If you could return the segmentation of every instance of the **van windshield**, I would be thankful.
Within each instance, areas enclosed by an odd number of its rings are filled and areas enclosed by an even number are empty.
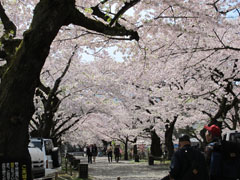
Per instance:
[[[41,151],[42,149],[42,145],[41,141],[31,141],[31,143],[33,143],[35,147],[38,147]]]

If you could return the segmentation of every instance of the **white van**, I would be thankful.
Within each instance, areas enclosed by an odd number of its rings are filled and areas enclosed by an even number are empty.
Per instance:
[[[239,143],[240,145],[240,131],[235,130],[231,130],[229,131],[228,131],[222,134],[222,139],[227,141]]]
[[[51,139],[36,138],[32,138],[30,139],[31,143],[32,143],[42,151],[44,155],[44,159],[45,177],[41,179],[52,179],[57,177],[58,173],[58,172],[61,168],[61,156],[60,151],[58,147],[54,147],[53,143]]]
[[[30,142],[28,146],[28,149],[31,157],[32,169],[32,175],[33,179],[37,178],[41,178],[45,176],[44,159],[44,154],[40,149],[36,147]]]

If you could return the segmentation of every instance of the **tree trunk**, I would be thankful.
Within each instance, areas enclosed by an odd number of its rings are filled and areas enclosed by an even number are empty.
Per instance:
[[[136,142],[137,144],[137,138],[135,138],[133,142],[134,143],[133,150],[133,155],[135,162],[139,162],[138,148]]]
[[[28,130],[29,123],[34,111],[33,97],[36,88],[38,84],[41,70],[49,53],[51,44],[62,26],[72,23],[104,34],[115,36],[130,36],[130,40],[134,39],[139,40],[138,33],[132,30],[128,30],[124,27],[117,26],[117,27],[108,26],[103,23],[84,16],[81,12],[76,9],[75,4],[75,0],[40,0],[35,9],[31,25],[28,31],[24,32],[23,39],[18,47],[13,49],[17,51],[11,56],[9,67],[2,72],[0,88],[0,159],[5,158],[14,158],[29,159],[28,146],[29,139]]]
[[[133,152],[134,156],[138,154],[137,143],[136,145],[137,139],[136,137],[133,142],[134,144],[133,148]]]
[[[238,104],[237,102],[234,106],[234,113],[235,113],[232,118],[233,120],[233,129],[236,130],[237,128],[238,123],[240,123],[240,117],[239,108],[240,110],[239,106],[240,100],[238,100]]]
[[[28,125],[34,112],[33,97],[39,78],[41,70],[49,53],[50,46],[62,25],[66,24],[65,22],[71,10],[69,8],[69,2],[75,3],[74,1],[64,0],[59,1],[55,0],[49,1],[43,0],[35,7],[34,16],[30,29],[24,33],[24,37],[15,55],[11,65],[3,75],[0,88],[0,157],[9,158],[18,158],[29,159],[28,146],[29,139],[28,130]],[[73,3],[71,7],[75,7]]]
[[[158,157],[162,156],[161,141],[159,137],[156,133],[154,129],[152,132],[151,130],[151,141],[152,139],[151,144],[151,155],[156,156],[160,156]]]
[[[178,116],[175,116],[173,121],[166,125],[165,139],[165,143],[168,153],[168,159],[172,159],[171,158],[174,152],[174,147],[172,139],[173,132],[175,124],[177,120]]]
[[[124,149],[125,147],[124,152],[124,160],[128,160],[128,138],[126,138],[126,142],[124,144]]]

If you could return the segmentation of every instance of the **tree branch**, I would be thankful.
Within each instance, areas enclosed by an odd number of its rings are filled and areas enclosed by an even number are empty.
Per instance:
[[[125,27],[121,26],[117,26],[111,27],[99,21],[96,21],[87,17],[84,16],[81,12],[76,9],[72,12],[69,22],[72,23],[72,24],[81,26],[90,30],[98,32],[106,35],[117,36],[130,36],[130,39],[133,40],[133,39],[137,41],[139,40],[139,36],[137,32],[132,30],[127,30]]]
[[[70,125],[59,132],[53,137],[58,139],[59,136],[60,138],[62,134],[63,134],[76,124],[76,123],[80,121],[80,119],[75,120],[71,125]]]
[[[213,6],[216,11],[217,12],[221,14],[225,15],[230,12],[234,10],[239,10],[235,7],[231,8],[225,11],[219,11],[219,7],[218,9],[217,4],[220,0],[215,1],[214,3],[210,3],[206,4],[209,5]]]
[[[55,94],[62,80],[62,79],[66,74],[69,68],[73,58],[78,47],[77,44],[74,49],[75,49],[72,53],[72,54],[69,59],[67,64],[63,72],[60,77],[56,80],[53,88],[51,91],[51,95],[53,92],[53,94]],[[50,100],[51,98],[51,97],[50,95]]]
[[[57,93],[56,93],[62,80],[62,79],[66,74],[70,66],[72,60],[75,54],[77,48],[77,44],[75,47],[75,51],[73,51],[71,57],[70,57],[66,66],[63,72],[59,78],[55,81],[54,86],[52,89],[46,87],[41,83],[39,84],[39,88],[42,88],[47,95],[48,95],[47,102],[45,105],[45,110],[49,111],[49,106],[50,108],[52,104],[54,99],[55,99],[55,105],[56,105],[53,110],[54,110],[54,112],[58,110],[56,109],[60,106],[59,105],[61,102],[57,96]]]
[[[45,86],[46,85],[42,84],[43,83],[39,80],[38,88],[42,90],[45,94],[49,94],[50,92],[50,88]]]
[[[121,9],[114,17],[111,21],[109,25],[111,26],[118,20],[121,15],[122,15],[129,9],[135,5],[139,2],[141,1],[139,0],[132,0],[129,2],[125,2],[125,4]]]
[[[104,13],[99,9],[99,5],[96,6],[91,8],[93,10],[92,15],[94,15],[102,19],[106,22],[108,22],[108,19],[111,18],[110,16]]]
[[[32,123],[36,126],[33,126],[30,122],[31,127],[35,130],[38,129],[39,125],[39,124],[35,119],[31,118],[31,122],[34,122]]]
[[[13,36],[14,38],[16,34],[16,29],[17,29],[14,23],[10,20],[6,14],[4,9],[0,1],[0,17],[4,26],[5,32],[5,34],[7,34],[11,33]]]
[[[78,115],[74,114],[73,114],[65,120],[56,128],[54,129],[56,130],[54,130],[52,135],[55,136],[56,134],[60,134],[58,133],[57,133],[65,124],[69,122],[69,120],[70,120]],[[75,125],[81,118],[79,118],[76,123],[76,121],[74,121]]]
[[[214,33],[220,42],[223,46],[223,47],[227,47],[225,45],[218,35],[214,29],[213,31]]]

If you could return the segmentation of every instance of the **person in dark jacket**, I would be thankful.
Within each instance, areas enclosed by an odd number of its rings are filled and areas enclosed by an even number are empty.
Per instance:
[[[221,140],[221,129],[216,125],[212,125],[210,126],[205,126],[203,127],[207,130],[205,135],[206,139],[206,140],[209,144],[206,146],[205,151],[205,156],[209,170],[210,180],[235,180],[240,179],[240,171],[239,173],[240,165],[240,158],[239,149],[240,149],[239,145],[233,142],[229,142]]]
[[[113,152],[112,145],[110,144],[107,149],[108,161],[109,163],[112,162],[112,154]]]
[[[120,155],[120,149],[119,145],[116,145],[114,149],[115,160],[118,164],[119,161]]]
[[[98,153],[98,149],[96,145],[97,144],[93,144],[92,149],[93,163],[97,162],[96,161],[96,157]]]
[[[179,148],[173,155],[171,162],[169,175],[163,179],[178,180],[207,180],[209,179],[204,156],[200,151],[192,147],[191,148],[191,144],[190,139],[188,135],[182,135],[179,139]]]
[[[87,149],[88,163],[92,163],[92,145],[89,145],[87,148]]]

